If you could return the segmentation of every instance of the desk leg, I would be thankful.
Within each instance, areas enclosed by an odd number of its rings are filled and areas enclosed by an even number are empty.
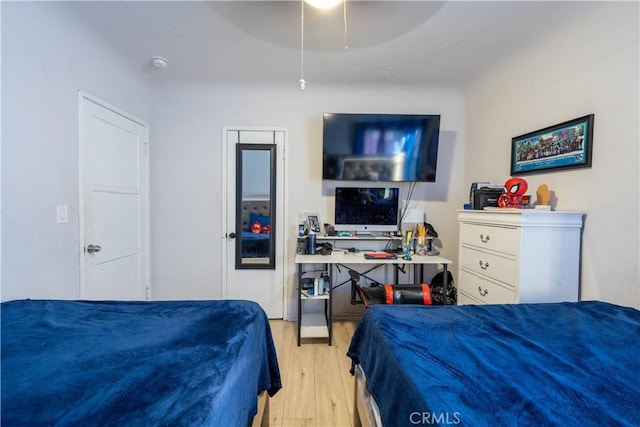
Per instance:
[[[334,266],[331,262],[329,265],[328,263],[329,276],[328,293],[329,291],[328,298],[328,320],[327,318],[328,326],[328,345],[331,346],[332,344],[332,310],[333,294]]]
[[[353,279],[350,274],[350,289],[351,299],[350,301],[351,305],[355,305],[357,304],[356,297],[356,283],[354,279]]]
[[[297,313],[298,317],[297,324],[297,345],[300,346],[301,344],[301,320],[302,322],[301,313],[301,300],[302,284],[301,280],[302,274],[302,264],[298,264],[297,290]]]

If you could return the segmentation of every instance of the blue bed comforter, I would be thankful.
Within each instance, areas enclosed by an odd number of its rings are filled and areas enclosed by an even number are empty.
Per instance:
[[[573,303],[467,306],[374,306],[367,310],[357,327],[348,352],[354,363],[359,363],[365,372],[369,389],[379,406],[384,426],[440,425],[453,424],[477,426],[517,425],[524,426],[640,426],[640,311],[594,301]]]
[[[282,388],[275,350],[267,317],[258,304],[245,301],[90,302],[81,301],[23,300],[1,303],[1,420],[3,426],[74,425],[131,425],[239,426],[248,424],[257,411],[257,394],[265,389],[271,396]]]

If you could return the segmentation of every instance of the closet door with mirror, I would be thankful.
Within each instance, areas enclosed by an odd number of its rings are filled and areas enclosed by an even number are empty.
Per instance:
[[[225,196],[224,218],[225,230],[223,254],[225,297],[229,299],[245,299],[258,302],[271,318],[283,318],[284,278],[283,263],[284,255],[283,210],[284,202],[284,146],[286,139],[286,131],[281,129],[256,129],[226,128],[224,132],[226,155],[224,192]]]

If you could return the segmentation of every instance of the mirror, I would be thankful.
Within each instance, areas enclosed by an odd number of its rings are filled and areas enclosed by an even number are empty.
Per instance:
[[[276,196],[275,192],[276,184],[276,146],[272,144],[236,144],[236,232],[235,261],[236,269],[275,269]]]

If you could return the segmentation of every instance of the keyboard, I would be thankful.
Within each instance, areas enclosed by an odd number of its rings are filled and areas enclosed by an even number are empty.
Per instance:
[[[397,259],[397,257],[395,254],[384,252],[369,252],[364,254],[365,259]]]

